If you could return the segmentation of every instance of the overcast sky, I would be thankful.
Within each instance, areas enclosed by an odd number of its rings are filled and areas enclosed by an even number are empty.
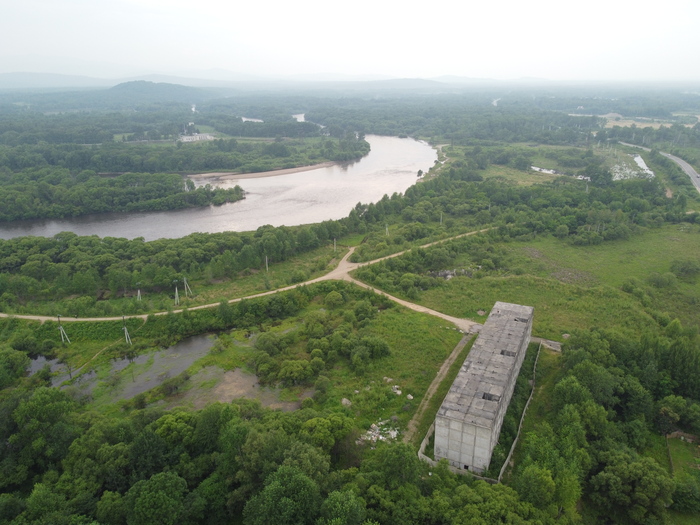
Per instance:
[[[35,71],[113,77],[142,73],[186,74],[216,68],[240,74],[275,76],[332,74],[422,78],[452,75],[476,78],[513,79],[532,77],[555,80],[700,80],[700,0],[667,0],[655,3],[625,0],[589,0],[581,3],[558,0],[427,1],[357,0],[338,2],[315,0],[4,0],[0,18],[0,34],[4,43],[0,50],[0,72]]]

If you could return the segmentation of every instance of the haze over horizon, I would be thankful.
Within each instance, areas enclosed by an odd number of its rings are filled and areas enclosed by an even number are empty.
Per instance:
[[[430,78],[449,76],[502,80],[529,78],[562,81],[700,81],[700,46],[694,33],[700,14],[700,3],[692,0],[667,0],[661,9],[641,9],[637,2],[594,0],[578,7],[551,0],[516,1],[505,0],[487,5],[461,5],[443,0],[411,8],[398,2],[362,0],[330,8],[326,2],[311,0],[234,5],[215,0],[201,0],[195,4],[184,0],[26,0],[4,6],[0,26],[6,42],[15,43],[0,50],[0,73],[33,72],[112,78],[157,74],[228,80],[235,79],[292,78],[327,79]]]

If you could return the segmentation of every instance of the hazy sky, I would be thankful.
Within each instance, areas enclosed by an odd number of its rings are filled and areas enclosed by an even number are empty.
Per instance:
[[[215,68],[251,75],[284,76],[299,74],[329,74],[427,78],[444,75],[502,79],[533,77],[557,80],[700,80],[700,0],[667,0],[655,3],[625,0],[589,0],[581,3],[556,0],[427,1],[359,0],[340,2],[317,0],[3,0],[0,30],[4,44],[0,50],[0,72],[40,71],[110,77],[139,73],[183,74]]]

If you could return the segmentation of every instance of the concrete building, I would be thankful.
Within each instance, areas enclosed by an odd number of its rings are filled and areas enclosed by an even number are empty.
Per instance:
[[[513,393],[516,380],[530,340],[534,308],[509,303],[497,302],[491,312],[436,416],[434,453],[436,461],[445,457],[452,466],[480,473],[488,468],[493,450],[498,440],[503,420]]]

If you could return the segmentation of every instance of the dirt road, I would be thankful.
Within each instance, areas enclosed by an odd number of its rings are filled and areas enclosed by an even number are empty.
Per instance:
[[[403,442],[410,443],[418,429],[417,426],[427,408],[430,401],[449,371],[451,367],[472,336],[465,335],[455,347],[448,358],[446,359],[434,378],[413,417],[409,422],[403,437]]]
[[[355,250],[353,246],[333,270],[320,277],[296,284],[269,291],[229,300],[229,305],[247,299],[261,297],[293,289],[297,287],[328,280],[344,280],[371,290],[415,311],[430,314],[444,319],[454,324],[462,331],[475,331],[474,326],[481,326],[469,320],[456,318],[416,304],[397,298],[354,279],[348,273],[360,267],[374,264],[387,259],[400,256],[410,250],[400,252],[368,262],[360,263],[349,262],[349,258]],[[95,318],[61,317],[60,322],[88,322],[119,321],[123,319],[141,319],[146,320],[149,315],[161,316],[169,314],[168,310],[151,314],[133,315]],[[12,317],[20,319],[33,320],[42,322],[57,320],[57,317],[19,314],[12,314],[0,313],[0,317]],[[488,231],[487,229],[462,234],[423,245],[419,248],[428,247],[455,239]],[[187,308],[191,311],[219,307],[219,302]],[[173,313],[181,313],[184,309],[175,309]]]

